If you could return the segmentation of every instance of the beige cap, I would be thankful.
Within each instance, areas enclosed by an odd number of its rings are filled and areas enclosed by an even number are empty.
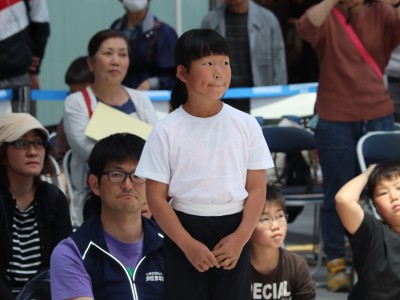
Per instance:
[[[42,124],[34,117],[27,113],[7,113],[0,116],[0,146],[5,142],[13,142],[17,140],[21,137],[28,132],[32,130],[38,130],[42,132],[48,141],[49,136],[48,132]]]

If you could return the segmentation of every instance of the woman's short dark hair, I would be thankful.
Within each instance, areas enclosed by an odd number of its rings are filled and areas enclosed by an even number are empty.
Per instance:
[[[121,38],[125,40],[129,51],[129,44],[127,39],[125,35],[120,31],[112,29],[108,29],[97,32],[90,40],[88,46],[88,56],[92,58],[93,58],[99,49],[102,43],[106,40],[112,38]]]
[[[187,31],[180,36],[176,42],[174,54],[176,69],[180,64],[189,72],[192,61],[199,59],[205,56],[214,55],[223,55],[230,56],[229,48],[225,38],[215,31],[210,29],[194,29]],[[187,101],[187,93],[186,86],[178,79],[171,92],[171,105],[172,111]]]
[[[390,180],[395,178],[400,177],[400,161],[385,161],[378,164],[372,171],[368,179],[366,187],[366,195],[371,199],[373,199],[376,187],[382,180]]]

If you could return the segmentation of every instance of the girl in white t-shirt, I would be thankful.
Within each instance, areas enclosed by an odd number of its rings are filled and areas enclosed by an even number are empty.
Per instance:
[[[266,181],[265,170],[274,166],[260,126],[255,118],[223,103],[221,99],[229,87],[231,76],[229,50],[224,38],[213,30],[203,29],[194,29],[186,32],[178,39],[175,49],[175,62],[178,81],[172,93],[172,106],[176,109],[157,124],[148,138],[135,174],[148,179],[146,189],[149,206],[156,220],[165,233],[165,299],[241,299],[250,299],[250,274],[249,239],[260,217],[266,194]],[[167,198],[172,198],[169,204]]]

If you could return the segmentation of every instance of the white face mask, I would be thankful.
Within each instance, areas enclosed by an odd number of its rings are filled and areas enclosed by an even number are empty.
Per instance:
[[[146,8],[148,3],[148,0],[122,0],[122,2],[125,8],[129,10],[131,12],[137,12],[142,10]]]

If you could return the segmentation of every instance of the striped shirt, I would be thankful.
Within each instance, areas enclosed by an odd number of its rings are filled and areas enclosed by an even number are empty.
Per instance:
[[[36,219],[35,207],[33,203],[23,212],[16,204],[12,229],[12,256],[7,268],[6,273],[9,279],[13,284],[12,291],[15,295],[19,292],[24,284],[31,278],[38,273],[41,268],[41,263],[40,240],[38,228],[38,223]]]

